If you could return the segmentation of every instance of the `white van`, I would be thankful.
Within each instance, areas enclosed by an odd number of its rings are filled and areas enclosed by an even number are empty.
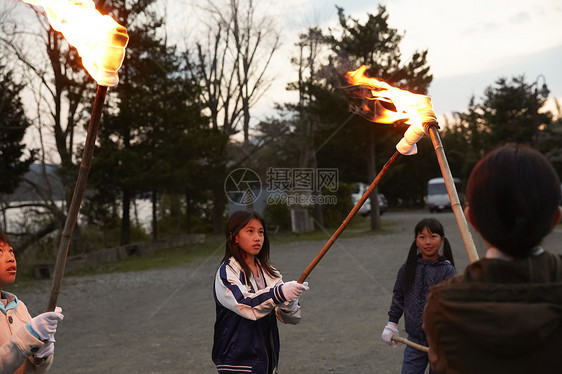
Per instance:
[[[449,198],[447,189],[443,178],[433,178],[428,181],[427,187],[427,191],[426,202],[428,208],[431,213],[435,212],[439,212],[445,209],[451,209],[451,203]],[[457,191],[457,193],[461,202],[464,201],[464,194],[460,193],[461,182],[459,178],[453,178]]]

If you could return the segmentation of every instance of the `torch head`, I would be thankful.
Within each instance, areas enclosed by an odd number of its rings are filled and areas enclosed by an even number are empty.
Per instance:
[[[69,44],[75,47],[82,60],[84,67],[100,86],[116,86],[119,80],[117,73],[124,59],[126,47],[129,39],[126,29],[108,15],[103,15],[97,11],[93,0],[22,0],[30,5],[43,7],[52,28],[62,33]]]
[[[107,32],[103,41],[96,46],[96,52],[93,59],[91,69],[94,71],[92,75],[98,84],[106,86],[116,86],[119,80],[117,72],[120,68],[123,62],[125,55],[125,47],[127,46],[129,38],[125,26],[117,25]]]
[[[423,129],[423,123],[437,122],[437,118],[432,105],[431,99],[427,96],[414,93],[394,87],[385,82],[375,78],[365,75],[366,68],[364,65],[356,70],[346,74],[346,78],[351,85],[352,91],[353,95],[360,97],[363,101],[359,106],[355,107],[353,111],[361,115],[371,121],[383,124],[391,124],[400,122]],[[371,105],[365,104],[365,101],[374,103]]]
[[[356,70],[346,74],[346,79],[354,88],[353,93],[364,101],[358,106],[352,106],[353,111],[374,122],[385,124],[391,124],[399,122],[411,125],[406,131],[402,140],[398,143],[396,148],[401,154],[410,155],[417,153],[416,143],[423,137],[424,133],[429,134],[429,124],[437,125],[437,118],[432,105],[431,98],[394,87],[383,81],[365,75],[366,67],[362,66]]]

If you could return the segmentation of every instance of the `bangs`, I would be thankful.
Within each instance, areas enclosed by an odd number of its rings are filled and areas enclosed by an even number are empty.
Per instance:
[[[432,233],[438,234],[443,237],[444,237],[444,231],[443,227],[441,223],[435,219],[431,218],[427,218],[422,220],[416,225],[415,230],[415,236],[417,237],[418,234],[422,232],[425,227],[428,231]]]

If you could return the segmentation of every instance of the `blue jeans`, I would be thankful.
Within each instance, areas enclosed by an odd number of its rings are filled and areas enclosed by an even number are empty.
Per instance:
[[[401,374],[424,374],[429,362],[427,353],[411,347],[407,345],[404,350],[403,362],[401,372]],[[408,336],[408,340],[426,346],[428,345],[426,339],[418,339],[412,336]],[[434,374],[430,367],[429,374]]]

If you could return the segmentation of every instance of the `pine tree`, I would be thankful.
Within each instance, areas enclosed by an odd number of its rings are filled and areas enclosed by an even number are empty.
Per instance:
[[[152,195],[153,207],[152,236],[157,238],[157,204],[160,196],[166,192],[192,196],[192,192],[203,188],[205,179],[196,177],[201,165],[195,160],[202,157],[197,153],[204,141],[197,141],[200,132],[208,130],[207,122],[202,118],[200,108],[193,103],[195,84],[191,81],[189,59],[179,54],[174,47],[168,46],[162,34],[163,20],[154,10],[155,1],[119,1],[105,2],[106,11],[115,14],[117,20],[127,28],[130,39],[120,76],[120,83],[112,91],[99,135],[100,149],[96,151],[92,172],[92,176],[100,193],[97,198],[100,203],[112,204],[120,199],[122,210],[120,242],[125,245],[131,241],[131,220],[130,211],[136,195],[142,193]]]
[[[10,70],[0,60],[0,176],[0,193],[5,194],[9,194],[13,192],[21,181],[23,174],[28,171],[29,166],[33,161],[35,151],[29,151],[27,155],[23,140],[26,130],[30,125],[25,113],[21,98],[21,93],[23,85],[15,83],[14,73]]]

